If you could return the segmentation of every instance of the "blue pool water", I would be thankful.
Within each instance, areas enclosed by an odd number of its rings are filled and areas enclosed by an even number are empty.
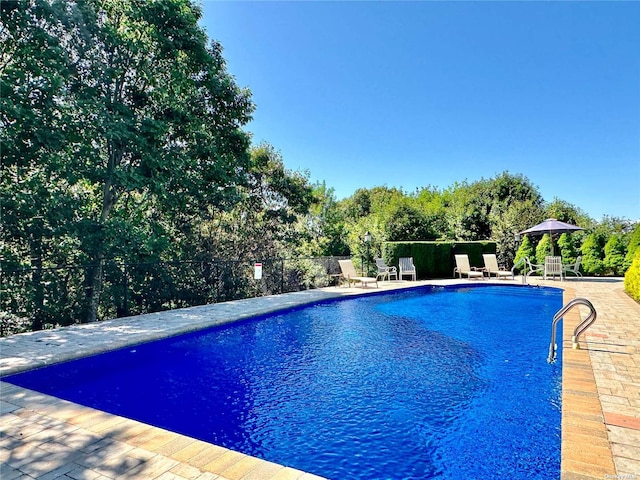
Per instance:
[[[561,365],[546,363],[551,319],[562,304],[561,292],[556,289],[487,285],[479,287],[425,288],[328,302],[90,357],[8,377],[4,381],[182,433],[255,456],[334,479],[554,479],[560,476],[560,425]]]

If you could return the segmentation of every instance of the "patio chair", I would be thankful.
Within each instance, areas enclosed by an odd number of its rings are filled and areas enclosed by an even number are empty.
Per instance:
[[[485,266],[485,269],[488,273],[489,279],[493,273],[498,279],[512,277],[510,278],[514,279],[514,275],[512,271],[509,271],[499,268],[496,255],[494,254],[483,254],[483,258]]]
[[[563,279],[564,270],[561,257],[557,256],[545,256],[544,273],[544,279],[546,280],[549,276],[554,278],[559,275],[561,282]]]
[[[348,282],[348,286],[351,287],[351,283],[360,283],[361,287],[365,288],[367,284],[371,283],[375,283],[377,289],[378,286],[377,279],[378,278],[360,276],[357,274],[354,266],[352,260],[339,260],[338,262],[344,278]]]
[[[399,259],[399,276],[401,281],[404,276],[411,276],[414,281],[417,279],[416,273],[416,269],[413,263],[413,257],[404,257]]]
[[[398,279],[398,275],[396,267],[392,266],[387,266],[382,258],[376,258],[375,261],[378,273],[376,278],[383,280],[388,279],[386,280],[391,280],[391,277],[395,277],[396,281]]]
[[[574,264],[572,265],[563,265],[563,268],[565,276],[565,278],[568,273],[573,273],[576,277],[582,277],[582,275],[580,271],[579,270],[581,262],[581,256],[578,256]]]
[[[456,266],[454,269],[454,278],[456,273],[458,274],[460,279],[464,275],[466,275],[468,279],[477,278],[484,279],[484,274],[482,270],[475,267],[471,267],[469,260],[468,255],[464,254],[456,254],[455,257]]]
[[[533,264],[530,259],[529,257],[525,257],[525,261],[527,266],[528,272],[527,270],[526,275],[527,277],[533,274],[544,274],[544,265],[538,264]]]

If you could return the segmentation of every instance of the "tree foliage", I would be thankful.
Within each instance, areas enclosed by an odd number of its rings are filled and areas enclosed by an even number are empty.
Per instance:
[[[624,267],[625,271],[630,267],[634,257],[635,253],[640,247],[640,223],[638,223],[633,230],[633,231],[629,238],[629,242],[627,248],[627,253],[625,257]]]
[[[220,44],[209,43],[198,22],[201,10],[188,0],[141,2],[130,0],[80,0],[76,2],[19,1],[2,3],[2,91],[3,197],[17,200],[3,203],[3,217],[7,221],[15,259],[32,250],[32,259],[47,251],[44,246],[71,243],[80,251],[77,260],[93,265],[87,277],[83,321],[96,320],[104,260],[115,255],[127,236],[134,242],[146,237],[149,229],[161,234],[188,235],[198,217],[213,207],[225,211],[237,201],[236,185],[243,184],[248,167],[249,136],[240,129],[249,119],[253,108],[248,91],[240,89],[226,70]],[[162,242],[147,246],[158,256]],[[147,221],[142,224],[130,220],[143,218]]]
[[[451,191],[450,235],[452,239],[467,240],[479,240],[492,238],[494,223],[501,214],[516,205],[526,203],[531,213],[535,214],[542,208],[543,200],[537,188],[527,179],[521,175],[513,175],[508,172],[504,172],[491,179],[484,179],[471,183],[456,184]],[[529,225],[514,225],[518,231],[526,229]]]
[[[541,239],[536,246],[535,252],[536,250],[535,258],[537,264],[545,264],[545,258],[550,255],[554,254],[552,240],[549,234],[544,234]]]
[[[310,257],[323,256],[344,256],[349,254],[349,248],[347,244],[347,231],[344,211],[338,207],[338,203],[335,197],[334,189],[329,189],[324,182],[313,187],[313,201],[308,213],[302,220],[304,224],[300,230],[309,232],[300,247],[300,253]]]
[[[226,258],[255,261],[265,258],[278,258],[283,251],[291,251],[293,245],[298,245],[299,237],[306,233],[298,229],[299,220],[309,209],[313,199],[312,188],[308,183],[308,178],[303,174],[286,170],[281,154],[268,144],[264,143],[250,149],[250,164],[245,185],[238,188],[239,199],[234,207],[228,211],[212,211],[210,220],[200,223],[200,244],[193,245],[192,251],[207,252],[208,258]]]
[[[633,260],[631,265],[625,274],[624,281],[625,290],[635,301],[640,302],[640,249],[636,249]]]
[[[623,274],[626,249],[619,235],[611,235],[604,246],[604,255],[603,264],[606,274],[619,276]]]
[[[578,225],[584,228],[590,228],[594,222],[581,209],[567,202],[554,197],[553,201],[545,205],[544,209],[545,213],[545,218],[554,218],[560,221],[575,225]]]
[[[604,256],[604,242],[602,237],[595,233],[592,233],[587,236],[581,247],[582,257],[582,267],[586,275],[600,275],[604,273],[604,264],[603,260]]]
[[[560,235],[557,243],[560,256],[561,256],[565,264],[575,264],[577,257],[577,252],[576,245],[573,239],[573,235],[566,233]]]
[[[519,246],[516,254],[514,260],[514,264],[520,263],[524,258],[528,258],[532,263],[536,263],[535,247],[530,240],[528,235],[525,235],[522,240],[521,244]],[[520,270],[521,272],[527,267],[522,266]]]

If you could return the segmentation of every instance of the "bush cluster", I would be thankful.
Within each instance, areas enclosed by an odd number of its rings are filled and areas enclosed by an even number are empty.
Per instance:
[[[636,249],[631,265],[627,271],[625,275],[624,280],[625,291],[636,301],[640,302],[640,249]]]

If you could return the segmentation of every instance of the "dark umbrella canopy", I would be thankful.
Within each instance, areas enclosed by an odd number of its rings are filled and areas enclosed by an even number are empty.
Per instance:
[[[562,234],[563,233],[569,233],[577,231],[584,230],[583,228],[578,226],[559,221],[555,219],[551,218],[541,223],[519,233],[522,235],[543,235],[548,233],[551,239],[552,254],[554,254],[553,234],[556,233]]]
[[[570,224],[556,220],[556,219],[551,218],[546,220],[541,223],[519,233],[521,234],[542,235],[546,233],[570,233],[576,231],[584,230],[583,228]]]

